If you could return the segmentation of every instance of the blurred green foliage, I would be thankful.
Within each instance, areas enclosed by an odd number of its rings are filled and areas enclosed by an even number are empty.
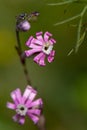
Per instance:
[[[11,101],[10,96],[10,92],[19,87],[20,87],[23,91],[26,85],[26,82],[22,67],[15,49],[16,42],[15,29],[15,16],[23,12],[29,13],[35,11],[39,11],[40,15],[37,21],[31,23],[31,28],[29,32],[25,33],[21,33],[21,40],[23,51],[25,48],[25,42],[30,35],[35,35],[35,33],[39,31],[44,31],[42,32],[48,31],[52,33],[57,42],[55,46],[56,54],[54,62],[50,64],[47,63],[46,67],[40,67],[33,62],[32,58],[27,59],[27,65],[32,83],[34,87],[38,88],[38,96],[43,98],[44,102],[44,112],[46,119],[46,123],[47,129],[54,130],[87,130],[87,60],[85,59],[87,55],[87,33],[84,40],[77,53],[71,53],[71,55],[67,56],[71,49],[76,46],[77,28],[79,19],[74,20],[62,25],[58,26],[54,26],[54,24],[63,20],[79,14],[87,3],[74,3],[66,5],[58,6],[49,6],[46,4],[50,3],[61,2],[61,0],[14,0],[16,1],[11,0],[5,1],[7,0],[0,0],[0,130],[24,130],[29,129],[36,130],[37,128],[33,124],[30,119],[26,118],[26,123],[22,126],[21,126],[14,122],[11,118],[16,112],[6,109],[6,101]],[[83,23],[87,23],[87,12],[83,19]],[[87,28],[87,24],[85,27]]]

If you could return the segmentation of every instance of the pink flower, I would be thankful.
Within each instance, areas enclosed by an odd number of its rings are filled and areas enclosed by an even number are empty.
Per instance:
[[[13,99],[13,103],[7,102],[7,107],[10,109],[12,109],[16,111],[16,115],[13,116],[13,120],[16,122],[21,123],[19,124],[24,124],[25,120],[25,116],[28,115],[35,124],[39,121],[39,119],[43,103],[41,98],[37,99],[38,100],[33,101],[37,93],[38,92],[31,87],[32,86],[27,86],[23,94],[23,97],[19,88],[18,88],[15,90],[11,92],[11,98]]]
[[[32,48],[30,50],[26,50],[25,53],[27,57],[29,57],[34,54],[37,53],[38,53],[37,56],[34,57],[34,61],[41,66],[45,66],[45,64],[46,66],[45,61],[46,56],[49,63],[51,63],[54,59],[55,51],[53,49],[54,42],[55,44],[56,42],[52,37],[51,39],[52,35],[52,34],[48,32],[45,32],[44,36],[42,38],[42,32],[38,32],[37,34],[36,32],[36,38],[35,38],[32,36],[30,37],[26,43],[26,45],[30,48]]]

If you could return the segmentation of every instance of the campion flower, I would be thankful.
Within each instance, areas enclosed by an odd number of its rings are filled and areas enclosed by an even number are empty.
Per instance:
[[[32,121],[36,124],[39,120],[40,115],[42,108],[43,103],[41,98],[37,99],[38,100],[33,101],[36,95],[37,95],[37,91],[30,86],[27,86],[22,96],[20,89],[18,88],[15,90],[11,92],[11,98],[13,99],[13,103],[9,102],[7,102],[7,106],[10,110],[11,109],[15,110],[16,113],[13,117],[13,119],[14,121],[19,123],[20,124],[24,124],[25,120],[25,116],[28,115],[28,117],[30,117]]]
[[[36,53],[38,54],[34,57],[34,61],[41,66],[45,66],[45,64],[46,66],[45,61],[46,56],[49,63],[50,63],[54,60],[55,50],[53,50],[54,43],[56,43],[56,39],[55,41],[52,37],[52,34],[48,32],[45,32],[44,36],[42,36],[43,33],[42,32],[38,32],[37,34],[36,32],[36,38],[35,38],[32,36],[30,37],[26,43],[26,47],[27,46],[32,49],[28,50],[26,50],[25,53],[26,56],[29,57],[34,54]]]

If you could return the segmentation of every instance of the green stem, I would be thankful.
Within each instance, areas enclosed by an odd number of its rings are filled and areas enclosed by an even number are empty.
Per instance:
[[[81,13],[80,18],[81,16],[79,23],[77,33],[77,40],[75,48],[75,52],[77,52],[79,48],[79,47],[81,44],[79,42],[81,35],[81,31],[82,25],[83,17],[87,9],[87,5],[86,5]]]
[[[79,47],[79,41],[81,32],[82,22],[82,16],[81,18],[78,25],[77,36],[77,42],[75,48],[75,52],[77,52]]]
[[[64,24],[71,21],[76,19],[82,15],[80,14],[77,15],[72,17],[63,21],[59,22],[55,24],[54,25],[54,26],[58,26],[59,25]]]
[[[77,0],[69,0],[67,1],[55,3],[50,3],[46,5],[55,6],[68,4],[79,1]]]
[[[85,0],[79,1],[81,0],[69,0],[67,1],[55,3],[49,3],[46,5],[53,6],[59,6],[67,4],[70,4],[75,2],[82,3],[87,3],[87,1]]]
[[[87,5],[86,5],[80,14],[77,15],[63,21],[59,22],[55,24],[54,25],[54,26],[58,26],[59,25],[64,24],[71,21],[76,19],[80,17],[80,18],[77,31],[77,40],[75,48],[75,52],[77,52],[79,48],[79,46],[82,44],[78,41],[80,41],[81,33],[82,25],[83,17],[85,13],[87,10]]]

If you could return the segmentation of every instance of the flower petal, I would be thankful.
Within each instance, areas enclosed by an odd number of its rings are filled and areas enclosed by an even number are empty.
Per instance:
[[[26,47],[27,45],[29,47],[31,43],[32,39],[33,41],[33,36],[30,36],[30,37],[26,43]]]
[[[45,63],[45,59],[46,55],[44,53],[43,56],[40,58],[39,63],[40,66],[45,66],[46,64]]]
[[[41,110],[37,109],[32,109],[28,111],[28,113],[39,116],[41,112]]]
[[[43,32],[37,32],[36,34],[36,38],[40,41],[41,41],[42,44],[39,45],[43,45],[44,41],[43,37],[42,36]]]
[[[11,96],[15,104],[17,105],[19,102],[17,98],[17,96],[15,92],[17,90],[11,92]]]
[[[48,62],[51,63],[54,59],[55,51],[54,50],[52,51],[51,52],[47,59],[48,59]]]
[[[35,55],[34,61],[34,63],[35,61],[38,65],[40,58],[45,54],[43,52],[39,53],[36,57]]]
[[[35,53],[40,52],[41,51],[40,47],[39,49],[33,49],[25,51],[26,56],[29,57]]]
[[[53,35],[52,34],[48,32],[45,32],[44,37],[45,42],[48,42],[49,37]]]
[[[48,62],[51,63],[54,59],[54,57],[49,56],[48,58]]]
[[[39,40],[34,38],[32,35],[26,43],[27,46],[31,48],[33,48],[34,45],[40,45],[41,46],[42,45],[42,41]]]
[[[14,110],[16,108],[15,104],[8,102],[7,102],[6,106],[9,108]]]
[[[50,54],[50,56],[54,56],[55,54],[55,50],[52,50]]]
[[[25,101],[29,100],[30,103],[35,97],[37,93],[37,91],[30,86],[29,87],[29,84],[25,90],[24,94],[23,95],[23,102],[25,102]],[[28,102],[26,102],[26,103],[27,103]]]
[[[15,90],[16,97],[19,103],[20,101],[21,103],[21,97],[22,99],[21,94],[21,92],[19,88]]]
[[[19,124],[23,125],[25,121],[25,117],[23,116],[21,116],[19,120]]]
[[[28,113],[28,115],[32,120],[35,124],[39,121],[39,117],[36,116],[32,114]]]
[[[29,47],[35,49],[42,49],[42,46],[35,43],[31,43]],[[37,42],[39,43],[38,40]],[[36,41],[36,40],[35,39],[35,41]]]
[[[41,46],[43,45],[43,42],[39,40],[34,38],[33,41],[33,43]]]
[[[56,43],[56,40],[52,38],[50,38],[49,43],[52,45]]]
[[[31,103],[29,106],[29,108],[33,107],[34,108],[42,108],[43,103],[41,98],[38,99],[32,102]]]

